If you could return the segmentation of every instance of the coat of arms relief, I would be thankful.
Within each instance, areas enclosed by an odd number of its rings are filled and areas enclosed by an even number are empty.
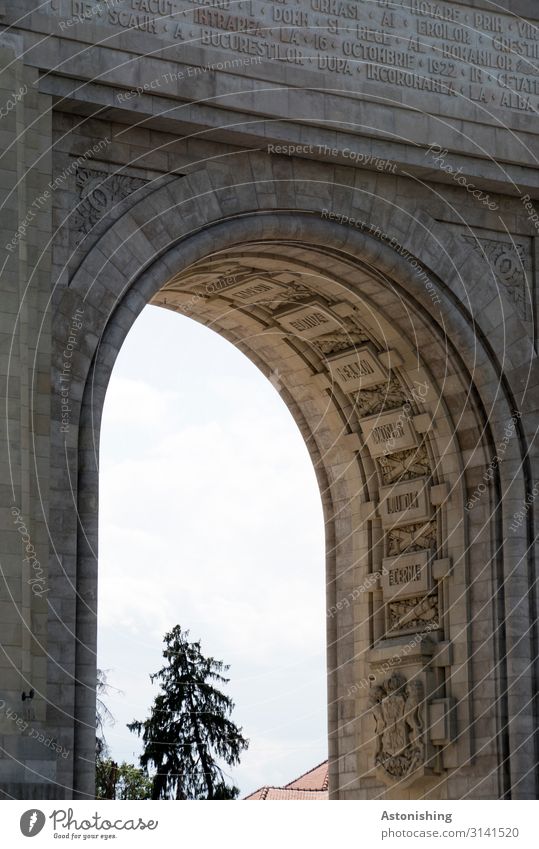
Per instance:
[[[371,696],[371,708],[375,723],[376,748],[375,759],[376,767],[381,770],[383,778],[391,783],[405,780],[425,762],[425,755],[423,705],[423,691],[421,683],[416,680],[407,681],[403,674],[395,672],[380,685],[373,688]]]

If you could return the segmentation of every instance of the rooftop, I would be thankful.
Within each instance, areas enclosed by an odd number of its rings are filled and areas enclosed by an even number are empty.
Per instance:
[[[251,794],[245,797],[245,800],[308,800],[319,801],[328,799],[328,762],[327,760],[295,779],[283,787],[265,786],[260,788]]]

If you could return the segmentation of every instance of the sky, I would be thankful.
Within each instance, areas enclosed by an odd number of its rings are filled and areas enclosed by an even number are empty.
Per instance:
[[[148,305],[132,328],[119,354],[107,392],[101,434],[100,469],[99,618],[98,667],[107,671],[110,690],[104,701],[116,719],[105,735],[114,759],[138,763],[139,741],[125,726],[128,721],[145,719],[158,689],[148,676],[162,667],[163,635],[177,624],[189,629],[191,638],[202,640],[202,652],[230,664],[228,692],[236,704],[233,716],[251,742],[238,767],[226,771],[244,795],[265,784],[282,785],[326,759],[325,599],[324,536],[321,502],[311,461],[298,428],[275,387],[242,353],[215,332],[184,316]]]

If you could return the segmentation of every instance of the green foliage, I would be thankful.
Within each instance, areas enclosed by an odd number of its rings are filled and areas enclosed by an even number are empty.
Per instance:
[[[125,762],[120,765],[117,789],[115,798],[121,800],[144,799],[151,799],[152,781],[141,769]]]
[[[145,774],[143,770],[125,762],[119,765],[109,758],[104,759],[98,758],[96,762],[96,799],[128,800],[142,800],[151,798],[152,780]]]
[[[163,653],[166,663],[160,671],[150,676],[152,681],[158,680],[162,690],[156,697],[149,716],[144,722],[134,721],[127,726],[143,738],[144,750],[139,760],[144,771],[155,770],[152,781],[152,799],[235,799],[239,794],[238,788],[227,784],[217,758],[229,766],[238,765],[241,753],[248,747],[248,742],[242,735],[242,731],[229,718],[234,707],[233,701],[216,688],[213,683],[225,684],[229,681],[221,674],[230,668],[214,658],[205,658],[201,652],[200,642],[188,642],[189,631],[183,632],[178,624],[164,639],[166,646]]]

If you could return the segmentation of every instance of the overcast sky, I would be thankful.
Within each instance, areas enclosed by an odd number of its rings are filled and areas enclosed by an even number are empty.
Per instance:
[[[105,732],[114,759],[138,762],[139,740],[124,727],[129,720],[145,719],[157,690],[148,677],[160,668],[163,634],[177,624],[190,629],[192,638],[201,639],[204,652],[231,664],[229,692],[236,703],[234,717],[252,743],[233,776],[243,795],[264,784],[283,784],[327,758],[326,723],[324,550],[322,510],[313,469],[300,433],[275,388],[242,353],[212,331],[187,318],[156,307],[147,307],[130,333],[117,360],[106,398],[101,440],[99,623],[98,667],[108,670],[109,683],[122,692],[113,692],[105,699],[117,722]]]

